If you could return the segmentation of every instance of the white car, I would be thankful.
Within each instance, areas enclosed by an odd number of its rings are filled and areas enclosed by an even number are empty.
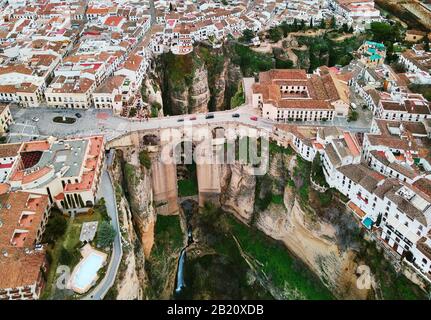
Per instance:
[[[350,105],[353,110],[357,109],[357,105],[356,104],[352,102]]]
[[[38,117],[34,117],[33,116],[32,121],[37,122],[40,120]]]

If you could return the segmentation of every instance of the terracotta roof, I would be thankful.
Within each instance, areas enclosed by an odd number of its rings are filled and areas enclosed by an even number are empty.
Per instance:
[[[0,158],[10,157],[14,157],[17,156],[20,149],[22,145],[22,143],[14,143],[12,144],[0,144]]]

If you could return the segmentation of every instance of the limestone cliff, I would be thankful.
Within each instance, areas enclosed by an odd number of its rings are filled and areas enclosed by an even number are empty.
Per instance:
[[[357,266],[354,261],[355,253],[349,250],[340,249],[337,230],[332,224],[321,219],[314,215],[310,215],[309,208],[305,211],[299,204],[297,192],[286,184],[288,172],[293,170],[291,165],[296,157],[277,153],[272,156],[268,172],[265,176],[257,178],[245,170],[244,166],[237,164],[224,166],[221,175],[222,188],[221,203],[223,209],[235,215],[238,219],[259,229],[272,238],[282,241],[290,251],[300,258],[316,273],[335,295],[341,298],[366,299],[370,290],[360,290],[356,288],[356,277],[355,272]],[[261,204],[268,193],[270,197],[280,194],[283,200],[281,204],[268,200],[266,206]]]
[[[194,70],[192,76],[190,85],[178,90],[174,89],[175,85],[170,78],[168,84],[170,92],[170,101],[173,114],[183,114],[204,113],[208,111],[207,107],[210,97],[208,85],[208,76],[207,71],[204,65],[201,65]]]
[[[144,270],[145,258],[143,247],[141,246],[140,239],[134,227],[133,218],[129,203],[125,197],[124,182],[122,166],[123,158],[123,154],[120,150],[116,155],[113,165],[110,169],[111,174],[113,178],[116,192],[117,209],[119,217],[122,244],[123,248],[123,255],[114,285],[108,293],[106,299],[125,300],[142,299],[142,289],[145,284],[146,275]]]
[[[192,53],[185,55],[174,55],[171,53],[161,55],[157,72],[162,93],[164,110],[165,114],[170,114],[174,115],[181,114],[204,113],[210,111],[218,111],[230,108],[230,99],[235,93],[242,78],[241,72],[239,66],[235,65],[223,49],[211,49],[202,45],[196,47]]]
[[[256,178],[248,172],[243,165],[237,163],[227,166],[223,166],[221,182],[223,191],[220,200],[223,210],[234,214],[237,218],[246,223],[250,223],[254,210],[254,199],[256,183]]]
[[[160,67],[158,71],[159,72],[162,91],[163,103],[165,114],[170,114],[174,115],[181,114],[202,113],[208,111],[208,103],[210,99],[210,93],[208,85],[208,72],[201,58],[195,52],[185,55],[174,55],[170,53],[165,54],[160,57]]]
[[[145,257],[149,257],[154,241],[154,228],[156,220],[156,213],[153,204],[153,196],[151,172],[144,167],[140,165],[138,157],[138,152],[133,151],[124,153],[124,158],[123,169],[130,206],[136,231],[139,234]]]

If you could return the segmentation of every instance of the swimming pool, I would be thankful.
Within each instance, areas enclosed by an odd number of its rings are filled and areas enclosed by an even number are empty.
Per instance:
[[[371,228],[373,224],[374,223],[372,219],[368,217],[366,217],[362,222],[367,229],[371,229]]]
[[[83,291],[88,290],[91,286],[93,281],[96,279],[98,270],[102,267],[103,263],[104,263],[105,257],[94,252],[91,252],[80,264],[79,268],[75,274],[73,280],[72,278],[73,287],[77,288]]]

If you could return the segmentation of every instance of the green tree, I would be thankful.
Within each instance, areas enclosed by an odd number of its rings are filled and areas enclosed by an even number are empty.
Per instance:
[[[276,58],[275,63],[275,68],[280,69],[290,69],[294,67],[293,61],[289,60],[280,59]]]
[[[301,20],[300,25],[300,30],[305,30],[306,29],[305,26],[305,21],[303,20]]]
[[[430,50],[429,40],[427,36],[425,37],[424,46],[424,50],[427,52],[431,51]]]
[[[343,23],[342,28],[343,32],[346,33],[347,33],[349,28],[347,23]]]
[[[242,35],[244,42],[249,43],[250,43],[253,38],[255,37],[255,33],[251,30],[250,29],[246,29],[243,31],[243,35]]]
[[[151,159],[147,150],[144,150],[139,153],[139,160],[141,165],[148,169],[150,169],[151,165]]]
[[[298,23],[296,18],[294,18],[293,27],[293,31],[298,31]]]
[[[326,27],[326,23],[325,19],[321,19],[319,26],[320,29],[325,29]]]
[[[63,265],[68,265],[68,266],[72,263],[73,259],[73,257],[67,249],[63,246],[62,246],[60,250],[59,257],[59,263]]]
[[[67,221],[65,217],[61,214],[59,213],[51,217],[47,223],[44,235],[44,242],[52,243],[54,242],[64,234],[67,228]]]
[[[288,33],[292,31],[292,26],[286,23],[286,21],[284,21],[279,25],[281,26],[279,26],[283,33],[283,36],[286,37],[287,37]]]
[[[388,23],[380,22],[372,22],[370,25],[370,31],[372,35],[373,41],[380,42],[393,43],[398,41],[401,40],[401,30],[400,26],[397,22],[393,25],[392,25]]]
[[[97,234],[97,242],[98,246],[103,248],[111,246],[115,238],[116,234],[116,232],[109,222],[103,221],[99,226]]]
[[[334,16],[332,16],[330,22],[330,28],[334,29],[335,27],[336,29],[336,21]]]
[[[283,34],[282,33],[279,28],[271,28],[268,33],[269,37],[272,42],[277,42],[282,39]]]
[[[351,111],[351,112],[348,117],[348,121],[350,122],[351,121],[357,121],[359,117],[359,115],[357,111]]]

